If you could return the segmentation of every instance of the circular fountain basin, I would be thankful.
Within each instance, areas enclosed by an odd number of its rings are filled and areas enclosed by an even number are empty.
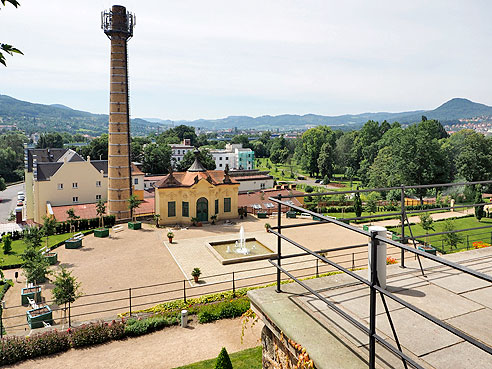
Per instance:
[[[266,259],[276,257],[276,254],[270,249],[254,238],[245,238],[245,248],[250,252],[247,253],[243,250],[237,250],[240,252],[236,252],[236,240],[219,241],[207,243],[208,248],[215,257],[224,265],[236,263]]]

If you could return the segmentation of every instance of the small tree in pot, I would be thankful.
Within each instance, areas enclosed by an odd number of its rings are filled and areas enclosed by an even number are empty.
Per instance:
[[[212,220],[211,224],[214,225],[217,218],[217,214],[215,214],[211,216],[211,220]]]
[[[201,270],[197,267],[195,267],[192,272],[191,274],[194,278],[195,283],[198,283],[199,277],[201,274]]]

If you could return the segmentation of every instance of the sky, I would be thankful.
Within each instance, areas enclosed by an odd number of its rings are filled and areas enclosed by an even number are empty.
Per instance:
[[[387,111],[394,112],[435,108],[453,97],[462,97],[492,106],[492,50],[489,46],[492,34],[492,2],[485,0],[382,1],[288,0],[129,0],[117,3],[135,14],[137,19],[133,37],[129,42],[129,69],[131,116],[178,120],[207,119],[238,115],[320,114],[325,115]],[[70,0],[19,0],[22,5],[17,9],[8,4],[0,9],[0,42],[12,44],[24,52],[24,56],[7,57],[8,68],[0,67],[0,93],[31,102],[66,105],[75,109],[106,114],[109,109],[109,41],[101,29],[100,11],[112,7],[113,1],[99,0],[74,1]]]

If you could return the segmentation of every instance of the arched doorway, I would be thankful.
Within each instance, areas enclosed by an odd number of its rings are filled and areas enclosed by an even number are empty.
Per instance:
[[[208,220],[208,201],[206,198],[202,197],[197,200],[196,207],[196,216],[199,222],[207,222]]]

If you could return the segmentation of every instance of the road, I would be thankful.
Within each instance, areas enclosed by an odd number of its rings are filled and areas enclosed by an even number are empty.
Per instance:
[[[0,199],[2,200],[0,203],[0,223],[6,223],[11,211],[15,209],[17,202],[17,193],[20,191],[24,191],[24,183],[10,186],[4,191],[0,192]]]

